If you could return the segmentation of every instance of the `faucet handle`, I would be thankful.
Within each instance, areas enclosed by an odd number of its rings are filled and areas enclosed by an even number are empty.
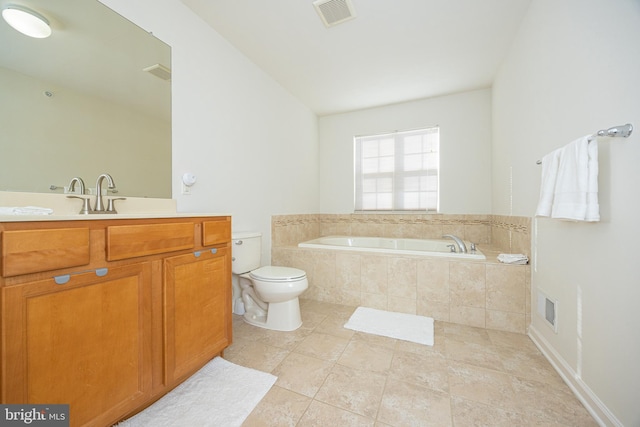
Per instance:
[[[83,200],[83,206],[81,210],[80,209],[79,214],[88,214],[92,213],[92,210],[90,206],[90,199],[89,197],[71,196],[67,196],[67,198],[74,198]]]
[[[117,213],[114,203],[115,200],[126,200],[126,198],[120,197],[118,198],[109,198],[107,202],[107,207],[105,212],[108,213],[113,213],[113,214]]]

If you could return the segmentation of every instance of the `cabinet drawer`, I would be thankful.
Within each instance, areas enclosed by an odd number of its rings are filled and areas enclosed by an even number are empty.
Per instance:
[[[208,246],[225,243],[231,241],[231,222],[228,217],[217,221],[204,221],[202,225],[202,238],[203,246]]]
[[[107,239],[107,260],[111,261],[194,248],[194,225],[191,221],[187,223],[170,223],[139,225],[109,226],[106,231]]]
[[[59,229],[25,230],[4,231],[1,236],[2,254],[1,268],[2,276],[6,277],[90,264],[89,228],[66,228]]]

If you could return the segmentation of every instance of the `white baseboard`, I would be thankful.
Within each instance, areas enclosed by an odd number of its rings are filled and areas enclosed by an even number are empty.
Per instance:
[[[529,325],[528,335],[573,392],[576,396],[598,423],[601,427],[625,427],[586,384],[582,380],[563,358],[554,349],[535,328],[533,325]]]

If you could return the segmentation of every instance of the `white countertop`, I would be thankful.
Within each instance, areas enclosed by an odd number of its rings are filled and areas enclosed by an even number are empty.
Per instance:
[[[228,213],[164,213],[153,212],[151,213],[134,213],[102,214],[95,214],[83,215],[79,214],[71,215],[58,215],[54,214],[50,215],[0,215],[0,222],[25,222],[48,221],[58,221],[107,220],[130,219],[176,218],[197,217],[232,216]]]
[[[67,198],[65,194],[53,194],[10,192],[0,191],[0,207],[17,207],[34,206],[54,210],[52,215],[0,215],[0,222],[24,222],[47,221],[94,220],[141,219],[198,217],[211,216],[232,216],[228,213],[191,213],[177,212],[175,199],[140,198],[128,197],[124,200],[118,200],[116,204],[117,214],[78,214],[82,204],[80,200]],[[112,197],[104,196],[105,206],[107,200]],[[93,203],[94,196],[89,196]]]

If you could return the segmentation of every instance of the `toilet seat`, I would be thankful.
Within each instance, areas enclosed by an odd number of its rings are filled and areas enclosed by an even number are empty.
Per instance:
[[[255,279],[262,281],[282,282],[297,281],[306,277],[306,273],[302,270],[296,269],[296,268],[276,266],[264,266],[250,272],[250,276]]]

